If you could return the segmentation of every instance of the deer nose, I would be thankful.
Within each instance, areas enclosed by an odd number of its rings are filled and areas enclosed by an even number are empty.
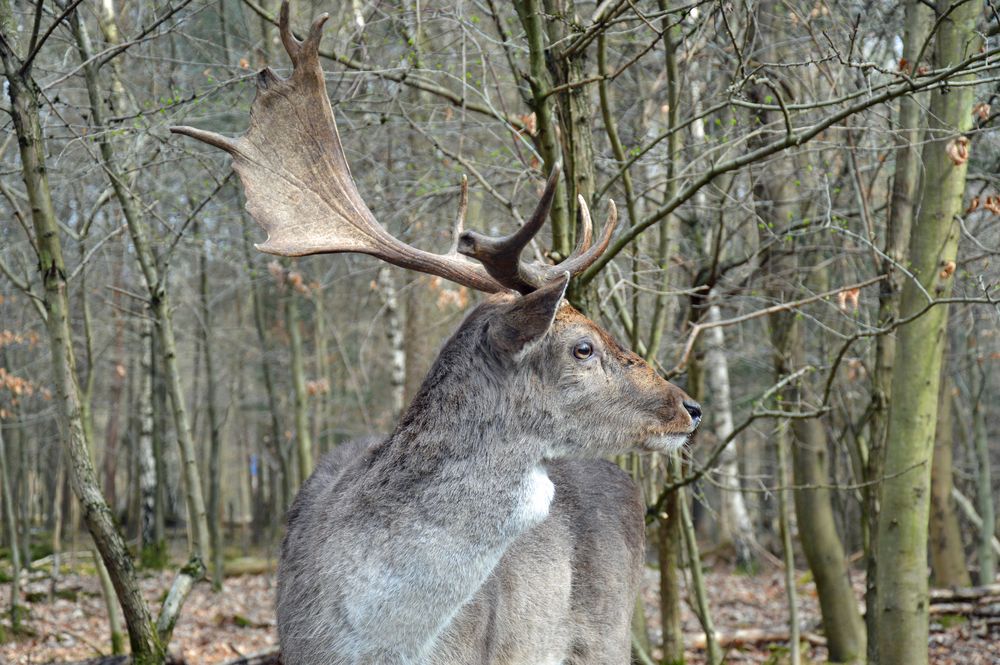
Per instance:
[[[702,416],[702,410],[700,405],[696,402],[687,400],[683,400],[683,406],[690,416],[694,427],[697,427],[701,420]]]

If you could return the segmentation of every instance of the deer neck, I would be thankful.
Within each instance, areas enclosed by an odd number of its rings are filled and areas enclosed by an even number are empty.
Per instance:
[[[545,519],[554,495],[554,488],[545,469],[544,458],[547,442],[526,434],[517,419],[502,415],[503,410],[473,391],[449,391],[446,395],[419,396],[385,445],[382,455],[390,465],[386,470],[415,482],[416,490],[411,497],[452,530],[462,531],[469,542],[480,542],[485,547],[504,545],[525,530]]]

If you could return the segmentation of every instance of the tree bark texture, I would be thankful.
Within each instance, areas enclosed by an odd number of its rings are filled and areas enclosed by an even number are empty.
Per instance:
[[[753,527],[739,481],[740,475],[735,441],[729,444],[719,457],[719,466],[722,504],[720,519],[721,541],[732,545],[735,551],[737,568],[749,572],[755,568],[754,541]],[[707,330],[705,343],[706,347],[704,362],[709,393],[713,400],[712,415],[716,439],[721,442],[727,439],[734,431],[728,362],[725,351],[725,339],[722,326]],[[710,306],[708,314],[708,322],[722,320],[719,306]]]
[[[910,95],[900,99],[896,134],[895,167],[887,223],[882,272],[891,276],[881,284],[878,321],[881,326],[897,318],[904,274],[898,269],[905,264],[920,179],[920,147],[923,131],[923,106],[920,100]],[[872,414],[869,445],[864,462],[863,515],[866,549],[866,607],[871,608],[878,606],[877,570],[878,566],[877,541],[881,483],[884,467],[885,448],[896,348],[896,335],[889,334],[876,337],[875,369],[872,379]],[[930,28],[932,12],[921,0],[906,0],[904,18],[903,57],[914,72],[922,63],[916,63]],[[878,663],[877,612],[866,612],[867,658],[873,665]]]
[[[281,477],[280,482],[281,491],[275,495],[276,500],[275,512],[280,515],[284,514],[285,506],[290,505],[292,489],[290,482],[290,472],[284,450],[281,426],[278,419],[279,409],[274,380],[274,372],[266,328],[264,297],[259,283],[260,273],[253,260],[250,248],[251,244],[248,217],[243,215],[244,226],[243,249],[247,268],[251,278],[251,294],[254,324],[261,350],[261,375],[267,397],[268,429],[269,436],[264,437],[268,449],[278,463]],[[262,490],[264,486],[261,481],[258,487]],[[265,466],[262,459],[261,470]]]
[[[952,457],[954,440],[951,403],[953,386],[945,374],[943,378],[938,403],[938,412],[931,475],[931,500],[929,532],[932,583],[936,587],[969,587],[972,582],[966,565],[961,534],[952,499],[953,477]]]
[[[393,422],[401,415],[405,405],[406,387],[406,355],[398,294],[392,274],[387,266],[383,266],[378,273],[378,284],[385,311],[385,333],[389,342],[391,358],[391,369],[390,388],[392,416]],[[422,333],[414,331],[417,335]]]
[[[989,452],[989,436],[987,427],[985,411],[981,395],[973,410],[973,435],[977,466],[977,496],[980,514],[984,527],[981,531],[978,542],[979,574],[979,585],[992,584],[996,576],[995,557],[991,547],[996,520],[992,484],[991,460]],[[984,384],[987,378],[983,376]]]
[[[878,559],[878,656],[880,665],[922,665],[928,662],[928,601],[927,554],[931,464],[947,313],[946,307],[935,307],[899,331],[897,354],[904,358],[920,358],[921,362],[896,363],[892,377],[892,392],[877,545]],[[972,120],[972,87],[956,87],[932,92],[928,126],[928,140],[924,145],[922,162],[926,169],[920,207],[910,240],[910,266],[916,279],[904,283],[899,316],[908,317],[926,305],[928,297],[948,297],[952,289],[959,228],[954,216],[961,212],[967,162],[953,163],[947,149],[961,141]],[[980,43],[973,31],[981,6],[970,1],[954,8],[940,23],[935,41],[935,67],[944,67],[958,62],[975,52]],[[951,8],[950,2],[940,2],[938,8],[943,14]]]
[[[20,631],[20,585],[21,565],[16,513],[11,486],[11,476],[9,472],[7,448],[4,436],[4,423],[0,419],[0,486],[2,486],[3,516],[3,522],[7,534],[10,551],[11,572],[10,589],[10,622],[12,631],[16,634]]]
[[[140,539],[142,552],[146,552],[148,548],[159,549],[156,522],[158,488],[154,444],[153,378],[155,361],[152,324],[149,320],[142,320],[140,331],[142,354],[138,392],[139,412],[139,433],[137,445],[138,468]]]
[[[665,514],[658,517],[659,526],[657,536],[658,558],[660,569],[660,601],[662,632],[662,665],[678,665],[684,663],[684,647],[681,620],[681,603],[679,583],[679,572],[681,568],[682,531],[679,501],[680,492],[672,491],[666,498],[663,508]]]
[[[294,399],[294,415],[299,485],[311,475],[313,467],[312,440],[308,419],[308,400],[305,373],[305,362],[303,348],[299,306],[300,294],[293,288],[289,288],[286,294],[286,323],[288,327],[290,345],[291,371]]]
[[[206,391],[205,398],[210,442],[208,467],[209,473],[207,514],[212,557],[210,564],[213,589],[218,591],[223,588],[222,518],[221,455],[222,450],[221,427],[217,406],[217,379],[214,361],[213,320],[210,299],[207,247],[203,240],[199,261],[199,293],[201,308],[201,335],[206,377]]]
[[[516,0],[515,5],[521,24],[524,29],[529,50],[529,68],[528,77],[531,93],[526,102],[535,115],[537,128],[536,141],[543,163],[543,170],[546,177],[555,164],[561,160],[562,151],[560,145],[558,121],[551,92],[552,85],[547,62],[549,53],[546,44],[547,33],[542,2],[538,0]],[[572,248],[572,234],[565,181],[565,170],[556,189],[551,211],[552,249],[562,257],[568,256]]]
[[[778,504],[779,520],[784,568],[784,578],[789,615],[790,665],[799,665],[801,661],[800,633],[797,592],[796,588],[795,561],[788,496],[790,481],[788,458],[788,449],[791,438],[786,423],[779,423],[776,434],[777,454]]]
[[[814,418],[793,420],[794,444],[792,448],[792,463],[795,485],[795,508],[801,545],[814,577],[819,597],[824,629],[832,662],[845,663],[863,660],[865,652],[865,636],[864,625],[849,577],[849,563],[835,525],[829,477],[826,461],[828,444],[824,422]]]

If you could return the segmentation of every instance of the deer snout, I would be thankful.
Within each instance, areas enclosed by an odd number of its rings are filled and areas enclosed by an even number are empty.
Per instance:
[[[702,409],[700,404],[688,398],[682,400],[682,405],[689,415],[692,422],[691,430],[694,431],[699,425],[702,419]]]

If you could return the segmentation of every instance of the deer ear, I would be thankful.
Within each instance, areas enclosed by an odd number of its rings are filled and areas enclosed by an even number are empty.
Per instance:
[[[491,326],[491,340],[498,349],[515,356],[521,355],[546,334],[553,322],[569,282],[570,274],[566,272],[535,291],[520,297],[500,313]]]

